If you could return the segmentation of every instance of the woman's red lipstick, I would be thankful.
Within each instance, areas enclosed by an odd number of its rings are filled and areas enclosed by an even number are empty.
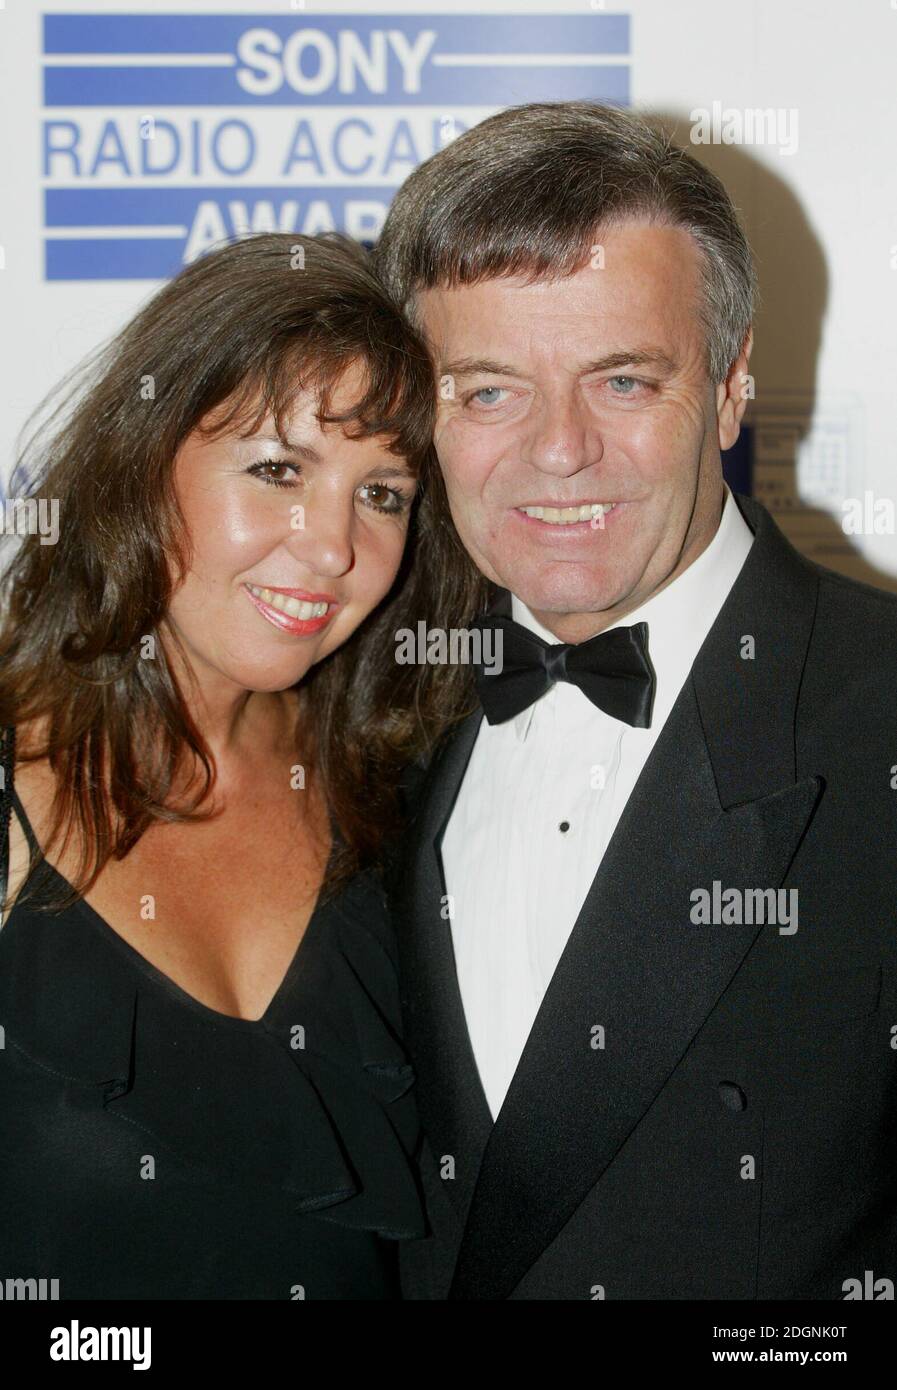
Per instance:
[[[259,612],[273,625],[282,631],[298,636],[312,635],[325,628],[337,610],[337,601],[332,595],[311,593],[297,589],[244,583],[244,588],[249,598]],[[291,601],[290,607],[294,609],[300,605],[306,606],[327,604],[329,609],[324,614],[304,616],[300,613],[286,611],[266,601],[262,594],[276,595]]]

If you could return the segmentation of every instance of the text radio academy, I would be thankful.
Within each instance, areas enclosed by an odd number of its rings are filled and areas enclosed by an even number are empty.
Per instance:
[[[561,75],[565,92],[627,102],[629,31],[626,17],[589,14],[569,17],[477,16],[449,16],[315,17],[314,22],[241,16],[59,15],[44,16],[44,125],[43,144],[48,278],[91,278],[105,274],[164,276],[227,236],[270,230],[316,233],[338,227],[361,240],[376,239],[394,190],[417,164],[448,143],[487,111],[514,101],[558,97]],[[128,227],[127,244],[114,245],[116,227]]]
[[[146,114],[126,123],[109,118],[90,134],[74,122],[47,122],[45,133],[46,173],[63,173],[88,178],[118,170],[123,176],[184,174],[229,178],[247,175],[258,162],[260,135],[250,122],[238,117],[165,119]],[[241,91],[257,99],[288,89],[301,99],[329,92],[336,102],[357,95],[359,88],[383,95],[391,58],[398,65],[403,94],[420,91],[420,67],[436,36],[426,29],[410,39],[400,31],[374,31],[365,46],[356,32],[343,30],[333,35],[304,28],[283,41],[273,32],[256,26],[238,39],[234,80]],[[466,127],[453,116],[432,118],[428,131],[414,130],[406,117],[394,116],[387,131],[353,113],[324,128],[310,117],[299,117],[284,132],[272,172],[281,177],[336,174],[355,179],[368,175],[399,180],[413,167]],[[245,209],[199,203],[183,258],[189,261],[222,235],[247,230],[300,230],[311,234],[343,224],[354,235],[374,234],[386,201],[361,199],[338,213],[322,188],[318,197],[308,200],[304,209],[288,199],[276,211],[271,199],[256,200],[245,212],[246,227],[236,225]]]

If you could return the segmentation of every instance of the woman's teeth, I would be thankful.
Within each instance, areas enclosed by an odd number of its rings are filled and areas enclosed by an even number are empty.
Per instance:
[[[308,620],[324,616],[329,608],[328,602],[312,602],[300,600],[269,589],[247,584],[247,587],[253,595],[269,606],[290,616],[302,620]]]
[[[593,503],[575,507],[557,508],[534,506],[520,507],[521,511],[530,517],[554,524],[567,524],[600,519],[616,507],[617,503]]]

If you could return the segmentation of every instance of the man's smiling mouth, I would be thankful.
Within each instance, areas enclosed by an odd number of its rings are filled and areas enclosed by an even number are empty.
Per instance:
[[[517,510],[534,519],[556,525],[569,525],[600,520],[617,506],[616,502],[596,502],[561,508],[535,505],[518,507]]]

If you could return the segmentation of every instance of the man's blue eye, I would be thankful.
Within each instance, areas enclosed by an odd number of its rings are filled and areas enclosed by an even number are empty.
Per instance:
[[[622,382],[627,383],[633,387],[636,383],[635,379],[630,377],[618,375],[610,379],[612,383],[617,383]],[[613,393],[623,395],[632,393],[627,389],[625,391],[616,391]]]
[[[474,393],[474,399],[477,399],[481,404],[488,405],[496,403],[494,398],[502,393],[502,388],[492,387],[480,388],[480,389]],[[493,398],[488,400],[480,399],[483,397],[491,394]]]

